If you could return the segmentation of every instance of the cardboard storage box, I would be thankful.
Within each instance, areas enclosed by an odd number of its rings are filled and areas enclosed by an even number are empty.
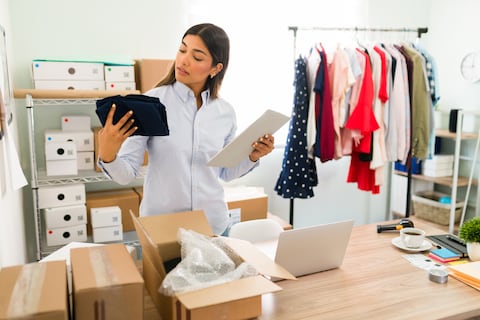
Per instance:
[[[140,201],[137,193],[130,188],[128,189],[108,190],[91,192],[87,192],[86,196],[87,216],[89,222],[91,221],[90,213],[92,208],[118,206],[121,210],[121,219],[123,227],[123,231],[131,231],[135,230],[129,211],[132,210],[136,217],[139,215],[139,211]],[[92,236],[92,226],[90,222],[87,226],[87,234]]]
[[[67,160],[72,159],[76,160],[77,154],[77,149],[76,144],[72,141],[57,141],[45,140],[45,160]]]
[[[45,130],[45,139],[46,143],[54,142],[61,143],[71,143],[73,142],[76,146],[76,151],[94,151],[94,135],[91,129],[84,131],[65,131],[54,129]]]
[[[80,224],[78,225],[74,225],[65,227],[53,228],[49,228],[45,230],[45,235],[47,246],[53,246],[64,245],[69,243],[73,241],[79,242],[83,242],[87,241],[87,224]]]
[[[106,82],[105,85],[105,90],[136,90],[136,83],[134,82],[130,82],[117,81],[113,82]]]
[[[225,200],[227,203],[228,210],[240,209],[240,221],[244,221],[256,219],[262,219],[267,218],[268,208],[268,196],[264,192],[263,188],[259,187],[225,187]],[[238,218],[232,217],[232,220],[238,220]]]
[[[77,152],[77,166],[78,170],[94,170],[94,152],[92,151],[83,151],[81,152]]]
[[[33,263],[17,266],[5,267],[0,269],[0,319],[69,320],[69,315],[67,289],[67,280],[66,265],[64,261],[54,261],[42,263]]]
[[[47,160],[46,163],[46,172],[47,176],[73,176],[78,174],[78,166],[77,159],[72,159],[74,160]]]
[[[123,232],[122,225],[112,225],[114,226],[98,227],[94,227],[93,230],[93,242],[98,243],[114,242],[118,242],[123,240]]]
[[[33,80],[95,80],[104,81],[104,67],[103,63],[80,62],[64,61],[50,61],[34,60],[32,64]]]
[[[105,81],[108,82],[134,82],[135,80],[135,76],[134,65],[107,65],[104,67]]]
[[[84,204],[86,195],[85,188],[85,184],[78,183],[78,184],[47,186],[38,188],[38,206],[40,209],[45,208],[74,205]]]
[[[105,82],[100,80],[101,81],[91,81],[81,80],[77,81],[73,80],[35,80],[34,85],[35,89],[58,90],[105,90]]]
[[[65,227],[83,224],[87,224],[87,219],[86,206],[83,204],[79,205],[67,206],[48,208],[42,209],[43,216],[45,223],[46,229]]]
[[[174,62],[174,60],[160,59],[138,59],[135,63],[135,76],[136,80],[137,88],[143,93],[155,87],[158,82],[163,79],[168,72],[171,66]]]
[[[177,240],[177,235],[179,228],[190,230],[206,235],[214,235],[202,210],[141,217],[132,216],[142,248],[143,274],[146,287],[163,320],[177,320],[188,319],[192,320],[215,319],[250,319],[261,315],[261,298],[262,294],[278,291],[280,287],[261,275],[249,277],[202,289],[179,293],[174,296],[166,296],[158,290],[167,273],[165,262],[173,261],[181,256],[181,248]],[[276,264],[247,241],[230,238],[222,238],[225,243],[245,261],[250,263],[261,274],[287,279],[296,279],[288,271]]]
[[[90,145],[91,149],[85,150],[80,151],[93,151],[93,132],[91,132],[91,117],[87,115],[62,115],[61,118],[61,130],[64,132],[89,132],[91,139]]]
[[[119,244],[106,245],[71,249],[70,255],[72,274],[74,310],[74,320],[83,320],[100,319],[105,320],[120,320],[143,319],[143,310],[144,282],[138,270],[124,244]]]

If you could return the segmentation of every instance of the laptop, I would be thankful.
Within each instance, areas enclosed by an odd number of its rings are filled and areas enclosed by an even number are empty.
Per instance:
[[[343,261],[353,226],[353,219],[343,221],[293,229],[285,231],[280,233],[278,240],[253,243],[257,248],[296,277],[328,270],[340,267]]]

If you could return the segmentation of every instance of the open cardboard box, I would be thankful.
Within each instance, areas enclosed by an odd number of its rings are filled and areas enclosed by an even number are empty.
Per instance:
[[[247,241],[230,238],[223,238],[224,242],[244,260],[256,268],[260,275],[236,280],[202,289],[177,294],[173,297],[164,295],[158,291],[167,273],[164,263],[178,259],[181,255],[181,249],[177,239],[177,235],[179,228],[190,230],[209,236],[214,236],[203,211],[189,211],[183,212],[142,217],[135,217],[132,212],[132,218],[142,247],[143,267],[143,275],[146,287],[163,320],[173,320],[188,319],[192,320],[207,319],[251,319],[262,314],[261,295],[282,289],[264,276],[269,276],[284,279],[294,279],[296,278],[282,267],[278,265]]]

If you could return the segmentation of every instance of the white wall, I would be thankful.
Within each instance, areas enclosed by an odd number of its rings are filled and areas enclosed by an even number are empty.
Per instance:
[[[437,60],[440,69],[442,104],[469,104],[478,108],[478,84],[467,84],[460,79],[457,66],[459,57],[466,46],[479,50],[480,45],[472,30],[478,30],[478,24],[472,16],[480,9],[475,0],[446,1],[344,0],[340,1],[312,0],[280,1],[252,1],[231,2],[228,6],[222,0],[195,0],[167,1],[139,0],[134,2],[118,0],[93,0],[75,1],[53,0],[44,1],[12,0],[9,3],[14,57],[13,75],[15,88],[31,87],[29,65],[33,58],[64,58],[87,57],[110,59],[118,57],[143,58],[170,58],[174,56],[181,36],[187,26],[199,22],[209,21],[222,25],[230,36],[232,47],[231,62],[221,94],[236,107],[241,130],[267,107],[290,114],[293,97],[293,34],[287,27],[293,25],[402,27],[429,26],[429,33],[421,39]],[[350,217],[360,224],[384,220],[388,215],[388,186],[383,187],[380,196],[356,190],[356,186],[345,182],[349,161],[343,160],[317,165],[320,184],[315,190],[315,197],[307,200],[295,200],[295,227]],[[273,189],[281,169],[284,150],[280,147],[262,161],[262,166],[247,176],[233,183],[263,186],[268,194],[270,211],[288,220],[289,200],[277,196]],[[356,36],[366,40],[381,39],[395,41],[399,39],[411,40],[402,34],[323,32],[309,34],[298,32],[297,54],[318,40],[331,44],[338,40],[348,41]],[[21,99],[17,104],[22,161],[28,172],[28,157],[25,112]],[[27,224],[31,228],[32,212],[27,189],[24,206]],[[284,144],[287,126],[276,135],[278,145]],[[27,243],[33,243],[34,239],[30,228]],[[454,46],[445,44],[447,38]]]
[[[6,159],[6,140],[4,137],[0,142],[0,241],[0,267],[9,265],[24,264],[27,260],[25,239],[24,216],[21,190],[14,190],[10,182],[11,174],[10,168]],[[11,42],[11,33],[8,1],[4,0],[0,0],[0,23],[4,28],[6,32],[7,46],[7,55],[10,71],[13,67],[13,54]],[[18,147],[18,139],[17,118],[14,106],[12,106],[14,120],[9,128],[9,137]]]

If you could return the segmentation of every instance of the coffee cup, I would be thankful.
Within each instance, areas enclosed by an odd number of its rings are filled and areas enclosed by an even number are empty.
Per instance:
[[[425,231],[418,228],[408,227],[400,230],[400,236],[401,240],[405,247],[414,249],[419,248],[420,248],[423,243],[425,239]]]

